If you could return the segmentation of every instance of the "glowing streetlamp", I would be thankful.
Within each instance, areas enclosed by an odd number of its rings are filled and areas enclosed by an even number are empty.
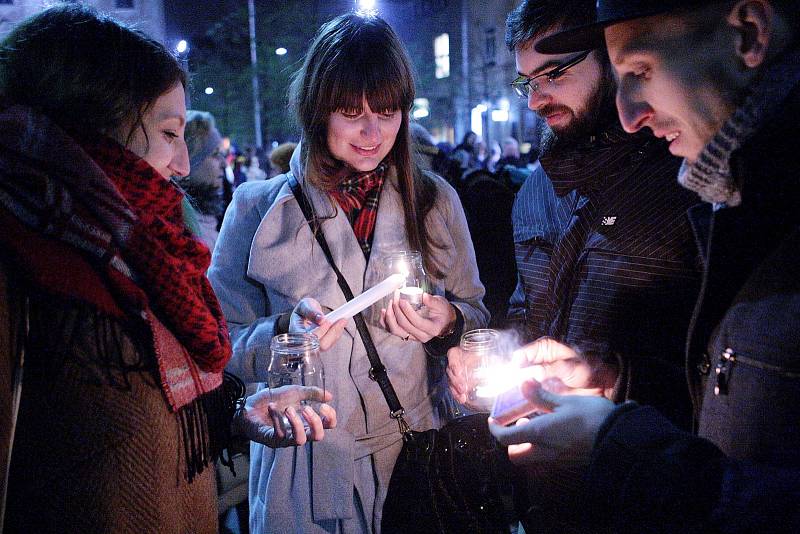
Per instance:
[[[283,47],[280,47],[275,50],[276,55],[281,56],[286,55],[287,53],[287,49]]]
[[[176,47],[176,51],[180,54],[184,54],[188,49],[188,43],[186,40],[182,39],[177,43]]]
[[[209,87],[211,86],[207,87],[206,87],[204,91],[206,95],[210,95],[214,93],[214,91],[213,87]]]

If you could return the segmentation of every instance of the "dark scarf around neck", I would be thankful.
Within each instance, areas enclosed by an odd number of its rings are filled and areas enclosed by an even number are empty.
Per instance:
[[[787,96],[800,81],[800,49],[794,47],[774,60],[751,87],[742,105],[736,110],[715,135],[694,162],[684,161],[679,174],[679,182],[685,187],[698,193],[703,200],[721,207],[725,206],[734,207],[742,203],[741,184],[735,183],[730,166],[731,155],[756,133],[759,128],[780,112]]]
[[[596,134],[587,137],[584,141],[557,148],[540,157],[541,164],[553,184],[556,194],[562,196],[574,190],[585,192],[601,189],[610,177],[627,168],[631,158],[636,158],[648,144],[655,144],[655,140],[649,133],[641,132],[634,134],[627,134],[622,128],[619,122],[616,118],[613,122]]]

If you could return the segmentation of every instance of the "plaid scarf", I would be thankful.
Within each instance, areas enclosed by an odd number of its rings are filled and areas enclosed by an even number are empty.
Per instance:
[[[346,170],[340,171],[341,179],[337,181],[338,186],[330,193],[345,213],[353,228],[355,235],[366,258],[369,258],[376,220],[380,195],[386,172],[386,165],[382,163],[375,169],[369,172],[351,173]]]
[[[180,422],[189,482],[217,456],[227,440],[229,424],[221,371],[232,353],[227,328],[218,303],[204,274],[210,262],[209,250],[189,233],[182,221],[181,192],[143,160],[108,138],[80,145],[46,117],[24,106],[0,102],[0,239],[0,249],[31,283],[53,294],[90,305],[99,312],[123,320],[143,320],[149,331],[151,345],[157,361],[162,389],[169,405]]]
[[[3,128],[0,146],[4,152],[0,167],[0,206],[30,233],[47,243],[65,245],[80,253],[105,280],[114,297],[102,296],[98,288],[56,284],[52,278],[42,278],[48,289],[87,301],[116,316],[125,316],[133,310],[138,316],[151,309],[186,349],[188,363],[207,373],[220,373],[231,355],[231,345],[222,312],[205,274],[211,258],[208,249],[190,234],[182,221],[181,192],[143,160],[110,139],[78,145],[46,118],[22,106],[10,106],[0,112],[0,124]],[[4,239],[12,250],[19,250],[30,264],[26,266],[33,275],[47,271],[56,259],[43,254],[24,254],[31,246],[10,232],[4,232]],[[171,368],[162,369],[165,387],[169,390]],[[173,409],[185,403],[176,401]],[[62,159],[52,158],[57,153]]]
[[[678,180],[685,187],[698,193],[704,201],[722,206],[736,207],[741,203],[741,184],[735,183],[730,167],[730,158],[733,152],[742,146],[762,125],[768,123],[770,118],[781,111],[787,95],[800,80],[800,50],[795,49],[788,52],[768,67],[758,81],[751,88],[744,102],[725,123],[700,154],[695,162],[684,161],[679,172]]]

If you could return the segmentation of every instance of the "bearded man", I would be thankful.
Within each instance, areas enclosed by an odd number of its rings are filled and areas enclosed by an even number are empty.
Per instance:
[[[593,0],[525,0],[507,17],[506,44],[515,57],[519,77],[511,85],[547,123],[547,148],[538,165],[518,193],[513,211],[514,238],[519,281],[509,309],[509,320],[529,342],[545,335],[572,346],[583,358],[574,362],[576,374],[587,364],[598,388],[614,400],[636,399],[656,405],[685,429],[691,426],[691,408],[683,370],[682,345],[678,335],[686,330],[699,281],[699,265],[686,210],[698,200],[674,183],[680,161],[669,154],[665,142],[644,131],[629,136],[619,123],[614,104],[615,82],[603,47],[554,56],[537,53],[535,43],[567,26],[595,20]],[[449,360],[451,389],[458,401],[467,401],[458,349],[454,349]]]
[[[704,266],[703,283],[687,341],[687,374],[692,391],[702,405],[697,435],[678,430],[654,409],[631,402],[616,406],[604,398],[554,395],[527,381],[522,391],[550,413],[508,428],[495,425],[491,428],[517,462],[535,465],[553,461],[581,466],[587,484],[582,499],[587,531],[623,532],[800,532],[800,272],[800,187],[798,158],[800,139],[800,3],[796,0],[641,0],[599,0],[596,23],[567,30],[537,44],[542,53],[572,53],[605,40],[618,83],[617,103],[622,124],[631,133],[647,127],[668,141],[671,153],[685,158],[679,177],[682,184],[700,195],[713,209],[691,213]]]

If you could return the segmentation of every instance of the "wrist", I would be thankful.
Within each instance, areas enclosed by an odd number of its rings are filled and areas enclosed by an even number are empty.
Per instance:
[[[452,304],[449,304],[450,319],[446,326],[442,330],[436,337],[441,338],[445,338],[452,335],[455,332],[458,316],[456,309]]]

